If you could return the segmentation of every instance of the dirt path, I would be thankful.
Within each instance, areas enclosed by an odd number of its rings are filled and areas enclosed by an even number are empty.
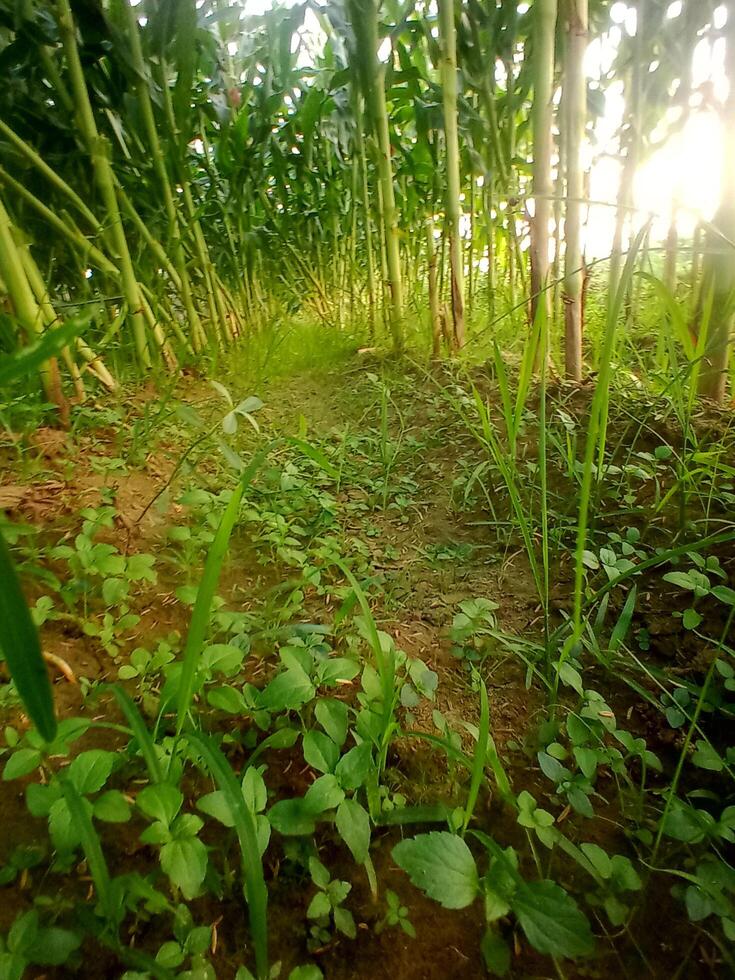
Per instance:
[[[479,700],[469,648],[459,648],[451,627],[467,600],[497,603],[490,616],[493,629],[530,642],[541,637],[540,607],[526,557],[497,523],[502,501],[491,512],[475,490],[480,451],[469,435],[443,418],[447,403],[420,377],[350,361],[330,371],[276,381],[259,392],[266,405],[256,414],[260,436],[242,422],[229,448],[246,456],[259,438],[296,437],[325,453],[338,478],[315,471],[299,448],[278,446],[257,484],[233,540],[220,587],[221,613],[241,618],[251,634],[246,679],[260,685],[275,665],[278,631],[297,622],[331,626],[345,591],[327,556],[336,549],[368,583],[376,622],[410,658],[419,658],[438,680],[432,699],[404,707],[404,729],[437,734],[445,724],[469,753],[474,743],[465,725],[478,723]],[[214,526],[210,521],[232,481],[214,440],[203,441],[181,466],[182,453],[203,433],[179,408],[194,409],[207,427],[222,414],[221,401],[206,384],[188,379],[160,411],[154,391],[137,391],[108,423],[93,419],[75,439],[39,432],[18,463],[7,448],[0,504],[17,531],[27,592],[33,601],[52,594],[54,605],[42,627],[44,648],[70,666],[74,684],[58,672],[53,685],[60,716],[119,720],[103,685],[116,680],[139,648],[153,653],[164,642],[175,648],[188,627],[191,597]],[[390,850],[401,834],[396,828],[375,831],[373,859],[380,882],[406,902],[418,936],[413,942],[397,931],[374,932],[381,913],[341,842],[327,828],[318,835],[319,856],[354,885],[350,902],[359,926],[355,943],[336,936],[315,947],[304,924],[309,884],[294,862],[268,853],[272,939],[287,971],[311,953],[329,980],[358,976],[425,980],[485,976],[479,951],[483,929],[482,908],[450,913],[420,895],[391,861]],[[491,733],[517,790],[527,788],[540,797],[550,793],[535,761],[538,729],[545,715],[542,691],[528,684],[527,666],[506,647],[482,636],[473,643],[490,698]],[[69,566],[53,549],[74,544],[88,509],[114,508],[94,537],[126,557],[151,554],[155,561],[156,581],[136,581],[115,616],[134,616],[127,628],[104,632],[105,610],[97,591],[88,608],[58,602],[53,585],[69,579]],[[394,797],[410,804],[460,804],[466,792],[466,776],[420,740],[406,737],[394,741],[384,782]],[[642,962],[654,963],[652,976],[669,976],[689,944],[650,930],[651,912],[642,912],[632,933],[623,933],[601,950],[592,969],[595,976],[639,976]],[[234,977],[246,931],[241,903],[198,899],[200,921],[218,921],[217,977]],[[41,838],[44,823],[28,818],[23,802],[23,780],[0,784],[0,800],[6,832],[0,840],[0,862],[6,861],[15,846]],[[568,831],[622,850],[627,847],[618,812],[604,800],[592,839],[578,817],[547,801]],[[525,837],[496,798],[484,789],[476,811],[477,824],[506,844],[524,845]],[[303,792],[312,778],[297,751],[274,782],[280,798]],[[154,673],[127,682],[148,716],[155,717],[162,680]],[[516,939],[515,976],[542,976],[549,965]],[[136,839],[125,834],[108,844],[122,869],[141,861]],[[15,898],[27,907],[42,883],[28,874],[16,885]],[[16,705],[6,703],[4,717],[22,733],[26,724]],[[90,733],[79,746],[115,746],[115,736]],[[2,901],[0,933],[8,928],[16,911],[15,901]],[[111,975],[104,959],[97,970],[86,965],[81,976]],[[566,977],[593,975],[569,968]],[[641,708],[629,699],[629,718]],[[173,475],[171,486],[150,505]],[[252,392],[232,390],[236,400]],[[579,886],[574,874],[562,883]],[[152,941],[143,928],[138,941]]]

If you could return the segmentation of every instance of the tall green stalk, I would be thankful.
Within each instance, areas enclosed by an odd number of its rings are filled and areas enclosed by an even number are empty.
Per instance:
[[[122,288],[126,303],[138,360],[145,369],[152,365],[146,335],[140,290],[134,270],[119,210],[107,141],[99,134],[91,104],[77,44],[76,31],[69,0],[57,0],[58,21],[68,67],[79,129],[91,159],[95,178],[106,212],[110,237],[116,252],[122,280]]]
[[[699,377],[699,393],[721,404],[725,396],[731,331],[735,309],[735,2],[731,1],[728,5],[725,64],[729,88],[723,119],[724,151],[721,201],[712,226],[708,229],[700,293],[699,314],[703,308],[703,301],[711,293],[711,308],[703,362]]]
[[[195,350],[201,350],[202,328],[194,302],[179,229],[179,219],[155,120],[148,82],[149,73],[144,60],[137,17],[129,0],[124,0],[123,5],[134,70],[136,75],[135,87],[141,112],[146,138],[151,154],[152,162],[163,200],[168,226],[169,238],[178,280],[178,285],[191,332],[192,342]]]
[[[457,68],[455,14],[454,0],[438,0],[441,49],[440,73],[442,82],[447,179],[446,194],[446,222],[449,239],[451,308],[453,321],[453,346],[458,350],[465,344],[464,305],[464,260],[460,235],[461,204],[460,165],[457,108]]]
[[[584,193],[584,177],[581,155],[586,119],[586,82],[583,65],[587,43],[588,21],[588,0],[566,0],[567,15],[564,90],[567,150],[565,238],[565,270],[563,290],[565,329],[565,371],[568,378],[578,382],[582,380],[582,341],[583,313],[582,304],[583,282],[581,236],[582,200]]]
[[[549,223],[551,215],[552,182],[551,171],[555,27],[557,14],[557,0],[536,0],[533,7],[535,17],[534,28],[533,82],[534,92],[532,113],[533,135],[533,180],[534,214],[531,226],[531,301],[532,319],[535,323],[538,303],[543,303],[547,310],[543,322],[547,330],[550,319],[550,301],[547,292],[549,269]]]
[[[0,276],[3,280],[17,320],[26,335],[27,342],[31,342],[42,334],[46,325],[41,307],[38,305],[24,268],[21,252],[15,241],[14,228],[1,198],[0,200]],[[39,371],[44,391],[49,401],[57,405],[63,422],[68,420],[68,406],[64,397],[59,376],[57,362],[53,357],[42,363]]]
[[[385,90],[385,67],[378,58],[379,37],[378,24],[378,0],[349,0],[349,8],[357,43],[357,54],[363,92],[375,135],[377,160],[380,189],[380,208],[384,237],[387,277],[387,286],[390,304],[390,327],[395,350],[401,350],[403,346],[403,295],[397,214],[392,166],[389,122]]]

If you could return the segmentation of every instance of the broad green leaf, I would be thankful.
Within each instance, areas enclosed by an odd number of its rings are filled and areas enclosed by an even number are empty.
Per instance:
[[[83,795],[96,792],[104,785],[111,773],[114,764],[115,754],[111,752],[100,750],[90,750],[81,753],[76,757],[68,768],[67,773],[68,778],[75,786],[78,792]]]
[[[168,783],[160,783],[156,785],[147,787],[139,793],[135,802],[145,815],[154,820],[158,820],[166,826],[170,825],[178,813],[183,803],[183,795],[178,788]]]
[[[328,897],[323,891],[319,891],[313,897],[307,909],[307,917],[312,918],[319,918],[328,916],[331,911],[331,904]]]
[[[507,944],[500,934],[493,929],[488,929],[485,933],[481,942],[481,950],[486,967],[494,976],[504,977],[510,968],[511,960],[511,952]]]
[[[40,928],[33,953],[33,962],[38,965],[45,966],[60,966],[66,963],[69,957],[82,944],[82,936],[69,930],[56,927]]]
[[[261,695],[260,702],[263,708],[272,712],[288,710],[297,710],[314,697],[315,691],[314,685],[306,672],[300,667],[296,665],[280,673],[269,683]]]
[[[594,946],[593,936],[587,919],[570,896],[555,882],[544,880],[521,883],[510,899],[511,907],[532,946],[538,951],[553,956],[573,958],[590,954]]]
[[[341,747],[346,741],[348,725],[348,709],[345,703],[333,698],[322,698],[315,705],[315,715],[319,723],[337,746]]]
[[[268,812],[268,819],[273,827],[282,834],[287,836],[291,835],[296,836],[313,834],[315,827],[314,813],[302,797],[277,802]]]
[[[338,832],[349,848],[356,862],[362,864],[367,860],[370,842],[370,823],[368,815],[364,808],[353,799],[345,799],[338,807],[335,821]]]
[[[131,809],[129,804],[122,793],[117,790],[109,790],[98,798],[93,805],[94,817],[105,822],[116,823],[121,823],[126,822],[130,819]]]
[[[24,776],[28,774],[38,767],[41,761],[41,752],[35,749],[24,748],[15,750],[8,760],[3,771],[3,780],[8,781]]]
[[[333,774],[325,774],[318,778],[309,788],[304,796],[304,800],[307,807],[314,815],[319,815],[325,811],[339,806],[346,795]]]
[[[304,965],[294,968],[289,975],[288,980],[323,980],[323,973],[316,965]]]
[[[402,841],[393,848],[392,855],[397,864],[408,874],[412,882],[426,894],[444,907],[450,909],[465,908],[475,900],[481,890],[474,858],[464,840],[448,832],[437,831],[418,835],[413,839]]]
[[[339,759],[339,748],[329,736],[321,732],[311,730],[305,734],[303,740],[303,752],[305,761],[313,768],[322,773],[332,773]]]
[[[207,851],[205,846],[198,838],[188,837],[183,839],[171,841],[162,846],[160,854],[161,867],[168,876],[172,883],[180,889],[185,899],[191,900],[198,894],[205,876],[207,867]]]
[[[346,790],[358,789],[364,783],[373,767],[372,750],[369,743],[364,742],[354,747],[341,757],[335,768],[335,774],[342,788]]]

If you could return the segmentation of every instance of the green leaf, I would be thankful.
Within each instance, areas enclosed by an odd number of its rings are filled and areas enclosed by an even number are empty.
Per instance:
[[[317,674],[320,685],[334,686],[341,681],[349,681],[355,678],[360,671],[359,665],[354,661],[347,658],[331,658],[319,664]]]
[[[331,904],[326,893],[322,891],[318,891],[313,897],[307,909],[307,918],[319,918],[328,916],[331,911]]]
[[[27,775],[38,767],[41,761],[41,752],[35,749],[26,748],[15,750],[8,760],[3,771],[3,781],[9,781]]]
[[[81,945],[82,936],[68,930],[56,927],[40,928],[33,952],[33,963],[42,966],[60,966],[66,963],[70,955]]]
[[[296,836],[313,834],[315,828],[314,813],[303,798],[297,798],[279,801],[268,811],[268,819],[273,827],[282,834],[288,836]]]
[[[46,361],[58,354],[84,332],[92,315],[88,313],[68,318],[64,324],[47,329],[37,341],[17,351],[0,357],[0,385],[4,385],[11,380],[33,372]]]
[[[261,694],[260,703],[264,709],[274,712],[289,710],[297,710],[314,697],[315,691],[314,685],[306,672],[299,665],[294,665],[274,678]]]
[[[207,555],[203,574],[197,592],[183,655],[182,668],[178,691],[176,733],[181,733],[195,695],[197,669],[209,622],[211,608],[233,528],[238,516],[243,495],[246,488],[260,469],[270,449],[270,445],[255,455],[240,477],[237,486],[231,496]]]
[[[232,769],[221,751],[211,739],[199,734],[187,734],[186,738],[196,749],[214,778],[220,790],[225,793],[229,808],[235,820],[235,827],[240,847],[245,885],[245,893],[248,905],[250,930],[255,953],[258,977],[268,976],[268,960],[267,891],[263,875],[261,852],[263,837],[245,801],[242,790]]]
[[[515,891],[510,900],[511,907],[532,946],[539,952],[554,956],[573,958],[590,954],[595,945],[588,921],[571,897],[554,881],[544,880],[532,882],[522,882]]]
[[[115,823],[120,823],[127,822],[130,818],[130,806],[122,793],[117,790],[110,790],[103,794],[95,801],[93,811],[96,818],[106,822]]]
[[[393,848],[392,855],[397,864],[408,874],[413,884],[445,908],[458,909],[468,907],[479,894],[480,886],[475,861],[465,841],[449,832],[438,831],[419,835],[412,839],[403,841]]]
[[[336,815],[336,825],[338,832],[349,848],[356,862],[362,864],[367,860],[370,841],[370,823],[368,815],[364,808],[353,799],[345,799],[338,807]]]
[[[16,572],[4,539],[0,532],[0,648],[19,695],[30,717],[45,741],[53,741],[57,730],[51,686],[39,643],[38,634],[22,592]]]
[[[724,763],[718,752],[714,748],[708,741],[699,738],[696,742],[696,749],[692,756],[692,763],[700,768],[715,772],[720,772],[724,767]]]
[[[350,911],[344,908],[338,906],[333,909],[333,917],[336,928],[350,939],[355,939],[357,931],[353,916]]]
[[[197,801],[196,805],[198,809],[217,820],[226,827],[233,828],[235,824],[234,819],[224,794],[222,791],[217,790],[202,797]]]
[[[248,707],[241,691],[231,686],[223,686],[211,690],[207,692],[207,700],[211,707],[224,712],[235,715],[245,715],[248,711]]]
[[[166,969],[170,970],[175,969],[181,965],[185,958],[185,954],[178,942],[172,941],[166,941],[159,949],[156,955],[155,959],[158,964]]]
[[[558,668],[559,678],[564,684],[572,688],[581,696],[583,695],[583,682],[580,674],[569,662],[565,662]]]
[[[7,940],[8,949],[12,952],[24,955],[30,954],[37,941],[39,929],[39,916],[36,910],[32,909],[15,919],[8,933]]]
[[[90,750],[81,753],[76,757],[68,768],[67,773],[69,780],[73,783],[80,794],[84,795],[96,792],[101,789],[111,774],[115,758],[115,753],[101,750]]]
[[[334,480],[338,480],[340,475],[338,470],[331,464],[323,452],[304,440],[294,437],[290,437],[288,441],[302,453],[314,462],[330,477]]]
[[[574,746],[573,753],[576,761],[583,775],[588,779],[592,779],[596,773],[598,762],[598,753],[593,749],[581,746]]]
[[[372,751],[369,743],[364,742],[354,747],[341,757],[335,768],[335,774],[342,788],[346,790],[354,790],[359,788],[366,780],[373,766]]]
[[[337,746],[341,747],[346,741],[348,725],[348,709],[346,704],[334,698],[323,698],[318,701],[315,707],[315,715],[319,723]]]
[[[317,731],[308,731],[303,737],[303,752],[305,761],[313,768],[322,773],[332,773],[339,759],[339,748],[328,735]]]
[[[119,893],[113,888],[99,836],[92,822],[90,814],[91,807],[88,801],[80,796],[73,783],[68,780],[64,774],[60,776],[64,799],[60,799],[55,805],[64,803],[68,809],[75,836],[81,843],[102,911],[109,924],[117,926],[123,914],[123,909],[119,900]]]
[[[323,973],[316,965],[303,965],[295,968],[290,972],[288,980],[323,980]]]
[[[711,589],[711,594],[724,603],[731,606],[735,606],[735,590],[725,586],[716,586]]]
[[[145,761],[151,783],[158,783],[162,781],[162,775],[155,746],[150,733],[136,705],[127,693],[116,684],[113,688],[113,693],[133,733],[138,744],[138,748]]]
[[[612,874],[612,863],[610,858],[603,848],[596,844],[592,843],[583,843],[579,846],[600,877],[604,879],[609,879]]]
[[[107,606],[117,606],[127,597],[129,590],[128,584],[123,578],[107,578],[103,584],[102,589],[103,600]]]
[[[170,825],[178,813],[183,803],[183,795],[178,788],[168,783],[160,783],[146,788],[139,793],[135,802],[145,815],[154,820],[158,820],[166,826]]]
[[[682,624],[686,630],[694,630],[702,623],[702,617],[695,609],[690,607],[684,611],[682,618]]]
[[[309,811],[316,816],[327,810],[338,807],[346,795],[333,774],[325,774],[317,779],[309,788],[305,794],[304,801]]]
[[[666,815],[663,826],[663,833],[667,836],[685,843],[697,843],[704,839],[708,826],[707,814],[683,803],[675,799]]]
[[[538,751],[537,756],[541,769],[545,776],[556,783],[561,781],[569,776],[569,771],[557,760],[544,751]]]
[[[505,940],[494,930],[488,929],[485,933],[481,942],[481,950],[487,970],[494,975],[504,977],[510,968],[511,960],[511,952]]]
[[[163,845],[160,852],[160,862],[162,868],[172,882],[179,888],[186,899],[190,900],[196,897],[206,874],[207,864],[207,851],[205,846],[196,836],[172,841]]]
[[[27,962],[24,957],[18,954],[0,952],[0,976],[5,980],[22,980],[26,970]]]
[[[267,788],[262,776],[258,769],[251,765],[246,769],[242,779],[242,793],[248,807],[254,814],[263,811],[267,805],[268,793]]]

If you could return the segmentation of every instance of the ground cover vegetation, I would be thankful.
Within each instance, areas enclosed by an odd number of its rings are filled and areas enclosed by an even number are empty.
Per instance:
[[[534,0],[530,3],[342,0],[275,5],[258,14],[227,0],[0,0],[0,655],[0,977],[212,978],[679,977],[731,976],[735,935],[734,549],[735,458],[729,345],[735,271],[735,6],[700,0]],[[639,168],[699,111],[723,119],[721,204],[715,216],[680,238],[675,212],[664,243],[633,193]],[[622,95],[612,241],[602,260],[593,254],[588,176],[610,91]],[[721,58],[719,83],[695,82],[694,53]]]

